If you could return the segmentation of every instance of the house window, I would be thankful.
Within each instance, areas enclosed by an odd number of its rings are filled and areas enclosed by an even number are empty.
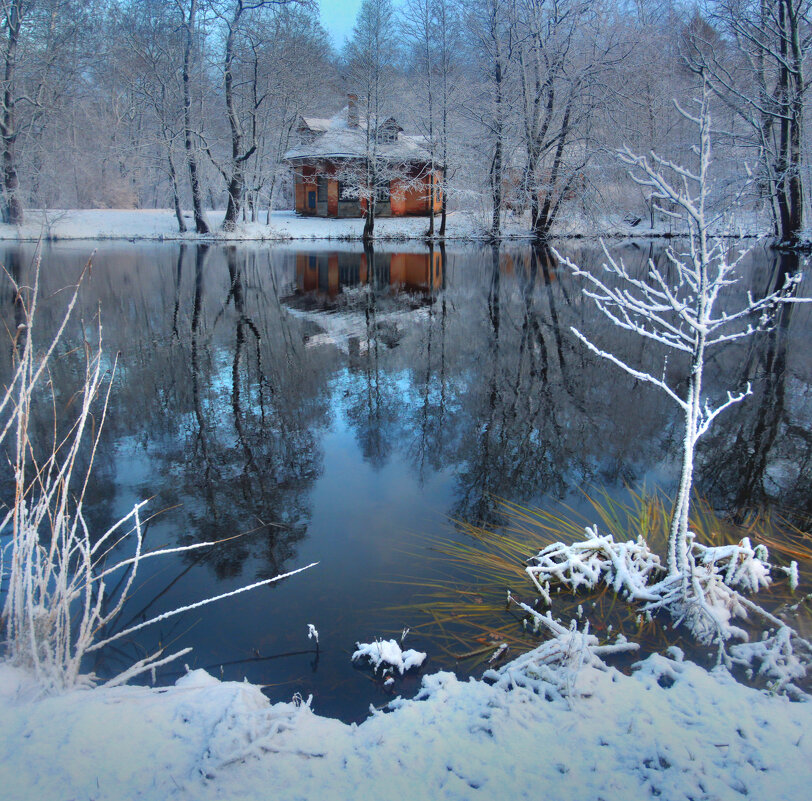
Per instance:
[[[377,137],[378,143],[393,143],[397,141],[397,129],[393,128],[386,128],[378,131]]]
[[[317,178],[317,198],[318,202],[327,202],[327,177],[323,175],[319,175]]]
[[[390,202],[390,187],[389,182],[385,182],[378,185],[376,189],[376,202]]]
[[[338,184],[338,197],[340,201],[351,201],[355,199],[351,195],[351,193],[343,182],[339,181]]]

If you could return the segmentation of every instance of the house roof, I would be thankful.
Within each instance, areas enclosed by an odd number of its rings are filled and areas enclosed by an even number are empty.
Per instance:
[[[302,123],[313,132],[323,132],[328,130],[332,121],[330,118],[322,118],[308,117],[300,116],[300,126]]]
[[[350,127],[347,123],[347,106],[330,119],[312,118],[301,118],[307,128],[318,134],[312,141],[300,143],[287,151],[283,157],[284,161],[304,161],[312,159],[348,159],[363,158],[366,152],[366,126],[364,121],[360,119],[357,127]],[[395,161],[423,161],[430,159],[430,153],[426,147],[426,138],[422,136],[412,136],[399,133],[396,142],[379,142],[376,147],[379,158]],[[403,131],[392,117],[381,123],[381,128],[395,128],[398,132]]]

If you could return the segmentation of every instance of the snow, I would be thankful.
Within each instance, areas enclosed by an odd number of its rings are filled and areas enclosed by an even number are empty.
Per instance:
[[[393,638],[389,640],[376,640],[372,643],[356,643],[357,650],[352,654],[352,661],[367,659],[373,666],[373,672],[383,665],[389,666],[382,669],[382,673],[391,672],[391,668],[396,668],[402,676],[409,669],[421,667],[428,654],[411,649],[403,651],[400,646]]]
[[[219,231],[225,210],[207,211],[205,215],[213,230],[207,237],[194,234],[191,213],[185,213],[187,225],[191,230],[183,234],[178,232],[174,212],[168,209],[140,210],[105,209],[71,210],[26,210],[24,225],[17,227],[0,222],[0,240],[36,240],[40,238],[64,240],[104,240],[257,241],[306,240],[360,240],[363,230],[363,219],[330,219],[297,216],[293,211],[274,211],[269,226],[265,222],[265,214],[261,215],[262,223],[240,223],[234,232]],[[671,235],[671,224],[656,224],[654,229],[643,226],[632,227],[617,215],[608,215],[595,219],[573,215],[562,222],[560,234],[567,236],[597,236],[640,238]],[[461,210],[448,213],[447,239],[456,240],[488,239],[490,222],[485,213]],[[428,229],[427,217],[376,218],[375,238],[379,240],[423,239]],[[506,215],[503,226],[503,238],[530,238],[529,218],[511,214]],[[760,234],[764,229],[762,222],[753,219],[747,229]]]
[[[666,799],[807,798],[812,744],[812,703],[795,703],[739,685],[725,671],[706,672],[673,649],[671,657],[649,656],[630,677],[590,659],[572,671],[566,694],[545,695],[528,686],[511,689],[481,681],[461,681],[447,671],[424,677],[419,699],[394,701],[388,714],[377,713],[356,727],[315,714],[312,700],[272,704],[257,687],[246,683],[221,682],[196,669],[169,688],[123,687],[74,691],[39,699],[29,675],[0,662],[0,785],[4,801],[67,799],[257,799],[272,793],[275,799],[339,799],[389,797],[444,799],[497,798],[537,798],[541,788],[553,788],[555,797],[616,800],[658,795]]]

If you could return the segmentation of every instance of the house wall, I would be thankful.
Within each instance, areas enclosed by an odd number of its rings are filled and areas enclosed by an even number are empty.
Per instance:
[[[315,165],[300,165],[296,167],[294,180],[295,200],[295,212],[308,216],[355,218],[364,215],[365,202],[340,200],[336,165],[330,162],[322,162]],[[439,187],[440,172],[436,171],[432,178],[426,176],[409,180],[395,180],[390,183],[390,201],[376,204],[376,216],[381,217],[416,215],[429,215],[430,180],[434,180],[436,188],[435,193],[434,214],[439,214],[442,208],[441,191]],[[317,178],[320,174],[327,176],[327,201],[318,201]],[[311,207],[311,192],[314,206]]]
[[[314,166],[302,165],[295,169],[294,187],[295,195],[295,211],[300,214],[311,216],[318,216],[318,202],[315,208],[311,208],[309,201],[309,195],[312,191],[314,198],[317,197],[317,186],[316,182],[317,170]]]
[[[419,215],[429,215],[431,183],[432,179],[435,185],[434,214],[440,213],[442,209],[442,203],[439,172],[435,172],[432,176],[426,176],[409,180],[396,180],[392,182],[391,194],[392,200],[392,216]]]

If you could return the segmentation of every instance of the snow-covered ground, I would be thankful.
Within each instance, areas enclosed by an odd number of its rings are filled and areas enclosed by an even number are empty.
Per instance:
[[[255,685],[219,681],[199,670],[188,674],[172,688],[125,687],[76,691],[36,700],[36,689],[26,674],[0,662],[0,795],[5,801],[73,799],[353,799],[392,798],[451,799],[490,798],[640,799],[655,795],[668,799],[808,798],[812,757],[812,703],[794,703],[736,684],[726,673],[712,674],[691,663],[653,656],[630,677],[588,664],[579,669],[572,697],[549,701],[523,688],[508,690],[479,681],[460,681],[448,672],[425,677],[419,700],[399,702],[389,714],[376,713],[357,727],[321,717],[301,702],[271,704]]]
[[[176,220],[172,210],[27,210],[24,225],[17,227],[0,223],[0,240],[36,240],[41,237],[64,240],[87,239],[162,240],[201,240],[194,230],[190,215],[186,215],[190,231],[185,234],[178,233]],[[361,239],[363,228],[363,219],[328,219],[301,217],[289,211],[277,211],[272,214],[270,225],[264,223],[246,223],[227,234],[219,230],[224,211],[211,211],[206,214],[213,233],[204,239],[219,241],[268,240]],[[573,218],[562,221],[561,233],[567,235],[592,235],[642,237],[671,233],[670,223],[661,223],[653,231],[644,220],[635,227],[625,223],[620,215],[608,215],[599,221]],[[419,239],[425,236],[428,226],[426,217],[377,219],[375,226],[375,239]],[[481,239],[487,237],[488,221],[482,216],[468,211],[456,211],[448,215],[447,239]],[[505,238],[530,237],[528,219],[507,214],[503,229]],[[759,225],[752,220],[751,233],[758,233]]]

